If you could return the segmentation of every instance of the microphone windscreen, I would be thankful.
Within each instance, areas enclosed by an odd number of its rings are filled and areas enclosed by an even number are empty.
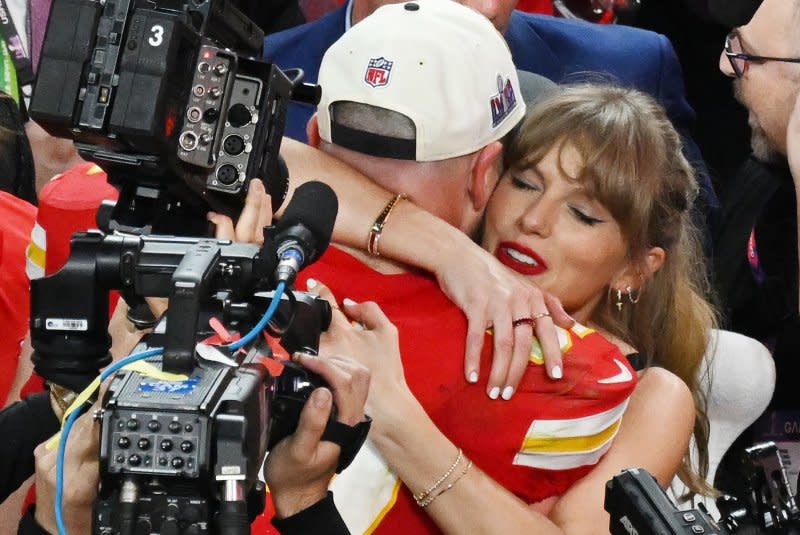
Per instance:
[[[296,224],[301,224],[309,230],[316,240],[315,247],[318,254],[326,249],[330,242],[338,210],[338,199],[335,193],[327,184],[316,181],[310,181],[299,186],[295,191],[283,215],[276,226],[279,232]]]

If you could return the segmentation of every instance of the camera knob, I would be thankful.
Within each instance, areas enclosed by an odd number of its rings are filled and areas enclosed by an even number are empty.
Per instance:
[[[221,95],[221,91],[219,87],[213,87],[209,89],[208,94],[210,98],[215,99],[219,98]]]

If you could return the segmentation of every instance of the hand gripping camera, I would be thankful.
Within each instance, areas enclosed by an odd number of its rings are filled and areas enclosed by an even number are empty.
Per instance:
[[[138,296],[170,297],[170,309],[140,350],[160,347],[159,355],[145,361],[145,368],[123,369],[114,375],[97,417],[101,420],[100,487],[94,515],[95,535],[134,535],[160,533],[165,535],[248,534],[251,519],[264,507],[264,490],[257,477],[267,450],[295,430],[301,409],[312,391],[323,383],[319,377],[295,365],[274,360],[261,330],[262,313],[274,301],[276,312],[264,327],[289,351],[317,352],[320,335],[330,324],[331,311],[327,301],[299,292],[275,293],[290,277],[285,273],[314,261],[328,245],[337,208],[334,193],[324,184],[310,182],[297,189],[278,226],[270,229],[263,246],[197,238],[158,236],[105,235],[97,230],[73,236],[71,256],[64,268],[52,276],[32,281],[31,331],[36,371],[49,381],[81,391],[108,361],[108,289],[124,289]],[[255,332],[255,339],[239,348],[207,340],[216,332],[211,317],[233,334]],[[305,217],[311,202],[317,211]]]

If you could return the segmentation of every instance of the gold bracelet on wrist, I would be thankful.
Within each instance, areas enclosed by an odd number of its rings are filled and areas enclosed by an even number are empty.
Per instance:
[[[463,470],[456,477],[456,478],[445,487],[435,494],[428,497],[420,502],[417,502],[421,508],[425,508],[429,506],[435,500],[440,496],[449,490],[463,478],[472,466],[472,462],[473,461],[469,460]]]
[[[368,236],[367,245],[366,249],[369,254],[375,256],[380,256],[378,245],[384,227],[394,207],[397,203],[399,201],[408,197],[404,194],[400,193],[394,196],[385,206],[381,213],[377,217],[370,228]]]
[[[421,507],[425,507],[428,505],[423,505],[433,492],[441,486],[454,471],[463,458],[463,451],[459,447],[457,456],[455,460],[444,474],[426,490],[413,496],[417,504]]]

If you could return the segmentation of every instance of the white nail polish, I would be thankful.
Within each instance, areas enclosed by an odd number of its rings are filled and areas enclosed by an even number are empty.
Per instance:
[[[551,373],[552,378],[557,379],[561,379],[563,376],[562,367],[557,365],[552,368]]]
[[[318,284],[318,283],[315,279],[311,278],[310,277],[307,281],[306,286],[307,284],[307,289],[311,289],[315,288]]]
[[[509,386],[507,386],[503,389],[502,394],[502,399],[507,400],[509,400],[512,396],[514,391],[513,387]]]
[[[343,302],[343,304],[348,306],[352,306],[357,304],[356,302],[349,298],[344,298],[342,302]]]
[[[468,377],[468,382],[472,383],[476,383],[478,380],[478,373],[475,371],[471,371]]]
[[[500,388],[498,387],[494,387],[490,390],[489,395],[490,399],[495,400],[497,399],[500,393]]]

